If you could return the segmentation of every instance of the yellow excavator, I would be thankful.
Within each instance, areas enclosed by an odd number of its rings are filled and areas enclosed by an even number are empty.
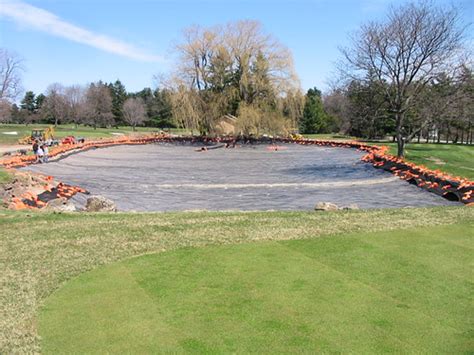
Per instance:
[[[19,139],[18,142],[20,144],[25,144],[29,145],[33,143],[36,140],[40,140],[44,142],[45,141],[50,139],[54,139],[54,135],[55,133],[54,128],[55,127],[51,126],[45,129],[33,129],[31,135],[27,135]]]

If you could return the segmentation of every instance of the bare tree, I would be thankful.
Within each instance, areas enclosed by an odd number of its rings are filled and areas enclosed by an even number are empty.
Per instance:
[[[141,125],[145,122],[147,117],[145,104],[142,98],[128,98],[124,103],[122,111],[123,111],[123,116],[125,121],[132,126],[134,131],[135,131],[137,125]]]
[[[64,123],[65,122],[69,112],[68,105],[65,96],[65,87],[58,83],[55,83],[50,85],[47,89],[46,94],[46,98],[41,108],[41,115],[45,118],[54,120],[54,125],[57,126],[60,122]]]
[[[7,49],[0,48],[0,99],[11,100],[15,100],[22,91],[21,84],[21,73],[23,70],[22,64],[23,60],[17,55],[6,50]]]
[[[6,99],[0,99],[0,123],[6,123],[10,122],[12,110],[11,105]]]
[[[328,94],[323,96],[323,106],[328,115],[332,117],[336,122],[340,132],[344,133],[348,133],[351,126],[351,122],[350,117],[351,115],[350,104],[349,100],[345,94],[342,89],[334,89]]]
[[[112,99],[109,88],[101,82],[89,84],[86,94],[85,111],[86,109],[86,122],[94,127],[95,130],[99,126],[104,127],[113,125],[114,121],[112,110]]]
[[[77,126],[78,124],[83,123],[86,118],[85,92],[84,88],[78,85],[71,85],[73,86],[66,87],[64,91],[64,98],[68,108],[68,121],[73,123]]]
[[[407,113],[414,104],[417,98],[429,82],[441,72],[445,71],[459,52],[462,42],[463,29],[459,27],[459,15],[455,9],[447,9],[435,7],[429,2],[422,1],[417,3],[410,3],[397,7],[391,7],[384,22],[373,22],[363,25],[360,30],[353,39],[352,47],[342,50],[347,67],[342,69],[349,78],[363,80],[368,77],[373,78],[382,84],[389,107],[395,118],[396,134],[398,146],[398,156],[403,157],[405,143],[410,141],[424,125],[419,126],[417,130],[408,132],[405,126]]]

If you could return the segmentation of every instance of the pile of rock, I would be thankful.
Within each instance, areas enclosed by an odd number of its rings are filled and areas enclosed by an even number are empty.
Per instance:
[[[113,201],[102,196],[96,195],[98,196],[92,196],[88,198],[86,203],[85,210],[85,211],[90,212],[116,212],[117,210],[116,204]]]
[[[10,182],[0,186],[0,202],[3,207],[11,209],[16,209],[15,200],[23,199],[27,196],[36,197],[44,192],[52,191],[59,187],[58,183],[53,181],[52,178],[38,174],[27,172],[14,171]],[[51,196],[53,199],[44,204],[39,209],[48,212],[59,212],[57,213],[68,212],[82,211],[91,212],[116,212],[117,208],[114,202],[102,196],[92,196],[88,198],[84,206],[83,202],[75,203],[66,197],[57,197]]]
[[[73,212],[78,211],[76,207],[72,202],[67,199],[63,197],[61,197],[52,200],[48,202],[46,206],[42,209],[45,211],[50,212]]]
[[[44,191],[44,186],[51,185],[51,179],[45,176],[24,172],[15,171],[10,173],[13,175],[11,182],[4,184],[0,186],[0,199],[3,206],[5,207],[14,209],[14,206],[12,206],[12,201],[15,197],[19,198],[26,193],[36,194],[40,193]]]
[[[346,210],[355,210],[359,209],[358,205],[356,204],[350,204],[346,206],[342,206],[340,207],[333,203],[329,202],[319,202],[315,205],[314,210],[317,211],[327,211]]]

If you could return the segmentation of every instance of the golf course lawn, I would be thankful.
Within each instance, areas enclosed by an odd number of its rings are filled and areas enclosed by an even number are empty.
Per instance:
[[[413,163],[423,165],[433,170],[440,170],[454,176],[457,176],[474,180],[474,145],[444,144],[439,144],[411,143],[406,146],[405,158]],[[397,150],[396,143],[379,143],[382,145],[386,145],[390,147],[390,153],[396,155]]]
[[[180,350],[269,350],[270,340],[275,350],[377,351],[396,349],[419,351],[470,350],[466,332],[472,330],[472,304],[467,302],[471,294],[474,208],[462,207],[417,208],[323,212],[224,212],[64,214],[0,211],[0,254],[2,266],[0,304],[0,353],[58,352],[97,353],[117,350],[140,352],[159,345],[159,349]]]
[[[472,272],[474,224],[463,223],[454,226],[416,228],[400,231],[356,234],[306,240],[255,243],[232,246],[209,246],[201,248],[187,248],[167,253],[148,255],[109,265],[82,275],[70,282],[48,299],[40,314],[39,327],[44,353],[135,353],[195,351],[200,352],[347,352],[362,353],[399,352],[456,353],[472,351],[468,329],[472,329]]]
[[[64,124],[55,127],[55,138],[60,139],[71,135],[88,139],[111,138],[118,134],[130,135],[136,133],[142,133],[159,132],[161,128],[147,127],[136,127],[136,131],[133,131],[132,127],[128,126],[124,126],[109,128],[98,128],[94,129],[93,127],[81,125],[76,126],[71,124]],[[43,129],[53,126],[46,124],[32,124],[28,125],[20,124],[0,124],[0,144],[17,144],[18,139],[22,138],[27,135],[31,135],[32,129]],[[174,133],[186,134],[187,130],[177,129],[170,130]],[[7,133],[16,132],[16,135]]]

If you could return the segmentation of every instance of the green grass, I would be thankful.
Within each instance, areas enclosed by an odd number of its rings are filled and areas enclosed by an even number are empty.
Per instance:
[[[2,289],[0,296],[0,353],[28,353],[41,351],[38,333],[38,311],[62,292],[61,287],[67,290],[69,281],[87,271],[134,256],[158,253],[186,248],[174,256],[164,253],[162,257],[183,259],[182,271],[190,270],[183,261],[193,259],[192,253],[206,253],[208,246],[262,242],[266,243],[237,247],[235,256],[249,253],[248,263],[239,262],[239,258],[231,259],[233,248],[222,247],[229,255],[230,266],[222,264],[225,270],[235,270],[234,279],[245,275],[245,266],[260,265],[258,260],[263,254],[288,253],[288,261],[278,259],[287,270],[284,277],[290,277],[292,267],[308,282],[324,274],[310,272],[313,267],[327,270],[326,281],[313,290],[315,295],[336,294],[341,296],[341,304],[349,304],[352,290],[356,300],[351,319],[372,328],[372,318],[358,318],[358,304],[367,308],[378,303],[361,303],[365,295],[381,297],[397,290],[369,293],[368,289],[354,286],[370,281],[373,288],[378,282],[390,286],[391,277],[399,277],[394,285],[402,285],[405,280],[415,289],[414,282],[426,293],[429,307],[440,300],[447,303],[451,302],[445,295],[454,296],[448,289],[455,283],[447,283],[444,292],[439,285],[450,280],[445,277],[463,279],[472,275],[464,268],[465,257],[463,253],[472,250],[472,233],[464,238],[464,227],[474,219],[474,210],[466,207],[440,208],[393,209],[364,211],[340,211],[328,213],[304,212],[263,212],[241,213],[237,212],[74,214],[56,214],[0,211],[0,282]],[[448,308],[439,310],[443,316],[447,309],[454,312],[444,325],[434,324],[428,326],[436,334],[450,335],[447,344],[463,344],[462,336],[456,337],[445,329],[450,326],[457,330],[455,320],[462,321],[457,308]],[[411,233],[401,242],[395,242],[403,233],[394,237],[374,234],[370,236],[365,233],[390,231],[433,227],[429,232],[416,231],[416,235],[425,232],[424,243],[410,245]],[[308,326],[321,330],[321,340],[337,338],[342,329],[351,324],[341,322],[338,329],[329,327],[330,323]],[[419,268],[419,278],[411,275],[414,268],[406,258],[390,259],[390,252],[405,248]],[[455,253],[444,245],[435,252],[430,252],[448,232],[451,236],[450,242],[466,251]],[[314,250],[314,257],[321,258],[326,252],[339,250],[331,260],[319,259],[327,268],[301,253],[293,250]],[[281,312],[291,325],[300,323],[289,298],[288,311],[282,307]],[[351,246],[351,240],[362,245],[370,239],[373,243],[380,242],[379,249],[360,250],[361,255],[354,254],[358,248]],[[262,289],[270,292],[275,275],[267,274],[269,278],[259,275]],[[414,306],[415,320],[420,322],[422,307],[400,298],[400,305]],[[275,243],[286,240],[315,240],[325,237],[319,244]],[[359,270],[342,284],[339,275],[347,272],[343,266]],[[310,336],[309,343],[329,350],[341,345],[319,343]],[[199,349],[202,344],[189,339],[178,346]],[[430,245],[427,241],[426,233],[435,235],[438,225],[443,232]],[[417,323],[409,329],[426,334],[425,323]],[[373,275],[372,265],[381,271],[394,268],[395,275],[383,273]],[[332,313],[328,308],[320,310],[328,323]],[[149,303],[139,303],[134,306],[148,311]],[[301,334],[302,340],[294,339],[295,344],[306,342],[308,335]],[[428,267],[433,264],[440,264],[432,276]],[[136,326],[142,324],[143,313],[138,312]],[[386,314],[397,325],[402,321],[393,315]],[[267,329],[281,326],[270,319]],[[243,308],[247,291],[243,287],[241,295]],[[410,318],[412,308],[405,308],[406,316]],[[326,305],[336,305],[337,301],[328,299]],[[193,251],[188,247],[206,247],[199,251]],[[303,324],[305,308],[299,310]],[[380,308],[381,321],[385,322],[382,316],[386,308]],[[284,299],[275,299],[277,305],[283,304]],[[275,310],[269,309],[269,314],[276,318]],[[318,248],[325,248],[322,254],[315,253]],[[353,349],[362,349],[362,344],[355,344]],[[310,307],[307,312],[318,312],[316,308]],[[334,244],[324,245],[334,237]],[[351,256],[343,257],[345,248]],[[227,349],[240,345],[229,343]],[[340,259],[343,265],[331,264]],[[343,236],[360,232],[360,236]],[[437,261],[428,264],[430,256]],[[211,254],[221,249],[208,249]],[[338,284],[344,292],[337,293]],[[230,318],[222,324],[231,325]],[[378,265],[376,258],[382,249]],[[270,259],[270,267],[277,261]],[[186,259],[186,253],[191,253],[190,259]],[[143,331],[149,331],[144,322]],[[253,334],[241,333],[251,338]],[[174,346],[170,337],[170,349]],[[434,285],[431,292],[427,286]],[[247,344],[256,344],[257,339]],[[374,333],[374,340],[380,333]],[[199,339],[197,332],[193,338]],[[300,258],[303,264],[296,263]]]
[[[4,169],[0,167],[0,189],[2,185],[9,182],[11,179],[11,174],[10,174],[4,170]]]
[[[304,137],[307,138],[313,139],[328,140],[353,140],[357,138],[350,136],[341,134],[337,134],[329,133],[327,134],[305,134]]]
[[[97,269],[75,279],[48,299],[40,314],[39,325],[43,353],[151,353],[158,350],[162,352],[245,353],[341,352],[366,353],[396,352],[457,353],[472,351],[468,329],[473,327],[471,296],[474,290],[471,281],[471,263],[474,256],[474,222],[442,227],[424,227],[392,232],[360,233],[329,238],[182,249],[174,252],[143,256]]]
[[[112,133],[130,134],[134,132],[131,127],[105,128],[98,128],[94,130],[92,127],[84,126],[78,126],[77,128],[73,125],[67,124],[69,125],[60,125],[55,128],[55,138],[62,138],[71,135],[83,137],[91,139],[115,137]],[[23,125],[17,124],[0,124],[0,144],[17,144],[18,139],[31,134],[32,129],[43,129],[51,126],[52,125],[40,124]],[[137,127],[136,132],[159,132],[160,128],[141,127]],[[2,133],[4,132],[14,132],[12,131],[18,132],[18,135],[8,135]],[[173,129],[172,132],[179,133],[185,133],[185,131],[177,129]]]
[[[436,144],[412,143],[406,146],[406,159],[417,164],[421,164],[433,170],[440,170],[449,174],[474,180],[474,146],[450,144]],[[396,143],[385,143],[381,143],[390,147],[390,153],[396,156],[397,150]]]

